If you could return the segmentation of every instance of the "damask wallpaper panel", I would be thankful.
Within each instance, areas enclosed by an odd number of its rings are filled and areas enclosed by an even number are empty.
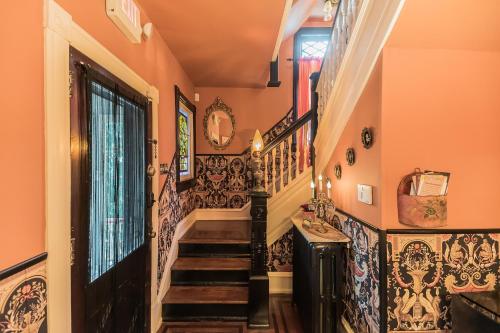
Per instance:
[[[269,272],[293,272],[293,231],[294,230],[290,229],[271,245],[267,248],[267,266]]]
[[[448,332],[452,331],[451,294],[462,292],[476,292],[495,289],[500,287],[500,257],[499,246],[500,234],[496,233],[485,233],[415,234],[387,234],[388,258],[387,278],[388,292],[388,332],[394,332],[417,331]]]
[[[158,241],[158,261],[157,286],[159,288],[164,272],[176,228],[179,222],[195,209],[195,202],[194,189],[192,188],[180,193],[176,192],[176,165],[175,160],[173,160],[168,171],[165,175],[165,182],[159,200],[159,212]]]
[[[9,276],[0,282],[0,333],[20,332],[35,333],[47,333],[47,296],[46,273],[46,265],[44,260],[16,274]]]
[[[349,323],[351,327],[355,332],[364,333],[380,332],[380,292],[380,267],[379,244],[379,232],[371,228],[365,223],[351,216],[336,212],[332,222],[334,226],[348,236],[352,241],[350,248],[346,252],[346,266],[343,298],[344,306],[344,311],[343,316]]]
[[[197,155],[196,161],[197,181],[195,189],[195,204],[196,208],[242,208],[249,200],[249,188],[251,188],[252,176],[250,163],[249,153],[241,155]]]

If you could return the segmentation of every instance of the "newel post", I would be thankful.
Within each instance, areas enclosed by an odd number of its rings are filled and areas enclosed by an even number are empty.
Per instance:
[[[316,153],[314,145],[314,141],[317,133],[319,117],[318,116],[318,101],[319,99],[317,91],[316,91],[320,76],[320,72],[315,72],[310,75],[311,97],[311,103],[312,117],[311,121],[310,152],[310,162],[312,166],[312,176],[315,180],[315,161]]]
[[[249,284],[248,327],[253,328],[265,328],[269,327],[269,280],[267,272],[267,262],[266,257],[267,251],[267,240],[266,236],[267,228],[267,205],[268,193],[263,191],[255,192],[250,193],[251,199],[251,215],[252,219],[251,226],[251,268]]]

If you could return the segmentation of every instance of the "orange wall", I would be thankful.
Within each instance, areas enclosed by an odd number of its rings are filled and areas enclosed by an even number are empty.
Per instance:
[[[500,123],[500,52],[484,52],[460,50],[411,49],[384,48],[382,130],[382,182],[383,186],[382,201],[383,224],[385,228],[402,228],[397,219],[396,190],[401,177],[409,173],[416,167],[451,172],[448,199],[448,228],[491,228],[500,226],[497,209],[500,202],[500,178],[498,174],[500,167],[500,140],[497,135]]]
[[[0,71],[2,78],[0,85],[0,226],[0,270],[36,255],[44,251],[44,154],[43,67],[43,52],[42,11],[43,1],[12,1],[0,11],[0,38],[2,45],[0,55]],[[22,16],[22,23],[18,20]]]
[[[27,3],[22,1],[12,2],[1,11],[1,28],[2,50],[10,50],[10,52],[1,52],[0,65],[1,72],[5,79],[1,85],[0,106],[2,112],[0,126],[1,161],[0,166],[0,200],[1,204],[0,217],[0,269],[9,267],[44,251],[45,226],[44,222],[44,180],[43,47],[43,1],[39,0]],[[159,34],[155,31],[151,39],[138,45],[130,43],[126,38],[107,17],[105,11],[105,2],[101,0],[74,1],[70,0],[56,0],[60,5],[72,15],[74,21],[134,70],[144,79],[158,88],[160,92],[159,119],[159,157],[161,163],[170,163],[175,150],[174,99],[174,84],[178,84],[187,96],[193,97],[193,85]],[[147,16],[143,13],[142,23],[148,22]],[[10,32],[13,25],[17,29],[16,35]],[[22,14],[22,24],[18,24]]]
[[[149,83],[154,85],[160,92],[159,119],[159,155],[160,163],[170,163],[175,150],[174,84],[177,84],[185,95],[192,99],[194,95],[193,84],[172,53],[165,42],[153,26],[153,35],[149,40],[138,44],[132,44],[128,40],[112,22],[107,16],[105,10],[105,1],[99,0],[88,0],[84,2],[71,0],[56,0],[62,7],[72,15],[74,21],[123,61]],[[141,24],[150,22],[144,10],[141,10]],[[163,177],[160,181],[160,187],[163,183]]]
[[[293,57],[293,37],[283,42],[279,55],[279,78],[282,82],[280,88],[240,88],[218,87],[198,87],[194,90],[200,94],[200,101],[195,103],[197,108],[196,124],[197,128],[196,132],[197,136],[196,143],[197,153],[202,154],[216,153],[229,154],[234,153],[238,154],[248,147],[254,133],[257,128],[263,133],[269,129],[281,119],[289,111],[293,104],[293,63],[285,60]],[[203,120],[206,108],[211,105],[217,96],[221,97],[224,102],[232,109],[236,121],[235,136],[230,145],[224,150],[215,151],[204,137],[203,126]]]
[[[382,56],[378,61],[364,90],[358,101],[352,114],[342,134],[326,169],[325,175],[332,180],[333,199],[337,207],[369,223],[381,227],[380,175],[381,171],[380,164],[381,149],[382,143],[379,136],[381,119],[382,67]],[[357,184],[367,184],[373,186],[373,205],[368,205],[357,201]],[[361,142],[361,132],[364,127],[373,127],[375,140],[373,146],[368,150],[364,148]],[[356,161],[353,166],[348,166],[346,160],[346,150],[351,147],[355,149]],[[338,162],[342,166],[342,177],[339,181],[334,174],[334,167]]]

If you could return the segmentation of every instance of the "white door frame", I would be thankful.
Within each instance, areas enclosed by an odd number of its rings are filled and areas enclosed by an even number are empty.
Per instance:
[[[151,99],[153,107],[153,137],[158,138],[158,115],[159,93],[156,87],[149,84],[74,22],[69,14],[53,0],[44,0],[44,44],[45,140],[45,209],[47,266],[48,302],[48,328],[51,333],[71,333],[71,250],[70,246],[71,224],[71,167],[70,152],[69,51],[71,45],[139,92]],[[156,275],[157,241],[155,238],[152,242],[151,283],[151,301],[156,303]],[[158,205],[153,206],[153,228],[157,229],[158,221]],[[158,171],[153,179],[153,190],[157,199],[159,179]],[[158,320],[157,315],[152,313],[151,323],[153,328]],[[156,170],[159,170],[159,162],[157,158],[153,162]]]

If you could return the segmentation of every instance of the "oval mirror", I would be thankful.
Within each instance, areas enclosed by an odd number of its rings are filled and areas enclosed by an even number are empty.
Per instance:
[[[218,96],[212,105],[207,108],[204,120],[204,133],[206,138],[214,149],[223,149],[229,145],[235,134],[235,122],[233,114],[232,116],[232,111]]]

